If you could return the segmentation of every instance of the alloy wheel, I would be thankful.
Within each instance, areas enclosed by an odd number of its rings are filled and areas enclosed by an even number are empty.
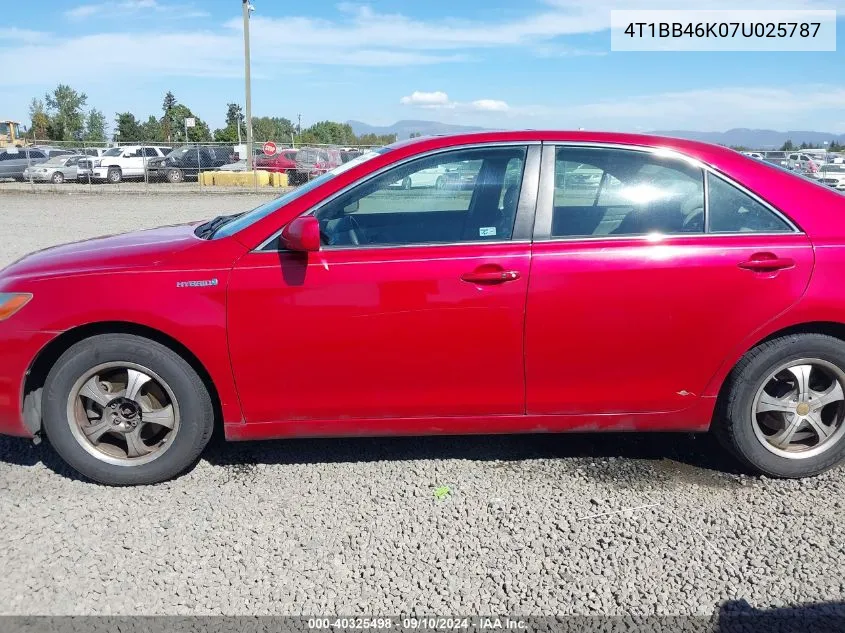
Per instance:
[[[751,411],[754,433],[765,448],[779,456],[794,459],[803,459],[815,456],[834,446],[845,432],[845,373],[833,364],[820,359],[799,359],[780,366],[765,379],[755,395]]]
[[[178,405],[171,389],[159,375],[142,366],[126,362],[112,362],[96,366],[79,377],[70,392],[67,404],[67,416],[73,436],[85,450],[98,459],[113,464],[131,466],[149,462],[159,457],[168,449],[179,430],[180,417]]]

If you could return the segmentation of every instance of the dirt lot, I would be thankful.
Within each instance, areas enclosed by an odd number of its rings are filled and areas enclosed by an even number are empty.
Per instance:
[[[102,487],[79,480],[62,465],[46,443],[36,447],[21,439],[0,438],[0,570],[0,612],[8,614],[324,614],[470,613],[567,614],[571,613],[708,614],[727,601],[745,600],[759,608],[843,600],[845,489],[842,469],[806,481],[780,481],[744,476],[709,437],[652,435],[554,436],[309,440],[228,445],[215,439],[196,468],[177,480],[156,486],[128,489]],[[74,239],[203,218],[256,206],[273,195],[42,195],[0,193],[0,266],[30,251]]]

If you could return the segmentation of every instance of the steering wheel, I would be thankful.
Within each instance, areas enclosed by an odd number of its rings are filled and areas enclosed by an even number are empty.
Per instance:
[[[356,246],[360,245],[359,233],[363,233],[354,215],[347,215],[346,218],[349,222],[349,228],[348,233],[351,244]]]
[[[325,244],[331,246],[340,244],[344,245],[348,244],[357,246],[360,245],[359,233],[363,233],[356,219],[352,215],[347,215],[337,220],[331,228],[331,232],[326,232],[321,224],[320,233],[321,241]]]

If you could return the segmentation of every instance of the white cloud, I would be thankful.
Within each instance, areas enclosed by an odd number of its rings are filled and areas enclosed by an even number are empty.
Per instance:
[[[193,4],[161,4],[156,0],[122,0],[114,2],[102,2],[79,5],[64,12],[65,17],[75,20],[97,17],[108,18],[119,18],[134,14],[154,14],[158,17],[184,18],[208,16],[207,12],[195,8]]]
[[[472,109],[482,112],[505,112],[509,110],[509,106],[505,101],[488,99],[481,99],[473,101],[469,104]]]
[[[423,107],[438,106],[443,106],[449,104],[449,99],[447,93],[440,91],[430,92],[414,91],[411,95],[402,97],[399,102],[404,105],[415,105]]]
[[[841,132],[842,127],[837,118],[845,101],[845,88],[833,85],[813,85],[787,88],[775,87],[728,87],[681,91],[669,91],[655,94],[603,100],[560,108],[528,107],[526,112],[555,122],[556,127],[584,127],[596,129],[693,129],[705,131],[718,131],[738,127],[750,127],[786,130],[797,128]]]
[[[13,27],[11,28],[0,28],[0,44],[4,40],[22,43],[35,43],[44,41],[51,34],[42,32]]]
[[[494,112],[499,113],[508,112],[511,107],[504,101],[492,99],[480,99],[469,102],[456,102],[449,99],[448,94],[442,91],[429,92],[415,91],[411,95],[403,96],[399,102],[403,105],[412,106],[426,109],[483,112]]]

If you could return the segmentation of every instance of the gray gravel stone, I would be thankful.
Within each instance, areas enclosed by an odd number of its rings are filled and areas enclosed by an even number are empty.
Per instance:
[[[401,613],[630,614],[711,614],[725,602],[761,609],[843,600],[843,500],[845,493],[841,469],[804,482],[746,477],[708,436],[632,435],[308,440],[236,444],[214,440],[195,469],[174,481],[142,488],[107,488],[84,482],[67,470],[47,445],[0,437],[0,570],[0,612],[7,614],[397,614]],[[256,206],[268,197],[239,196],[4,195],[0,197],[0,266],[38,248],[73,239],[195,219]],[[447,484],[451,493],[437,500],[433,490]]]

